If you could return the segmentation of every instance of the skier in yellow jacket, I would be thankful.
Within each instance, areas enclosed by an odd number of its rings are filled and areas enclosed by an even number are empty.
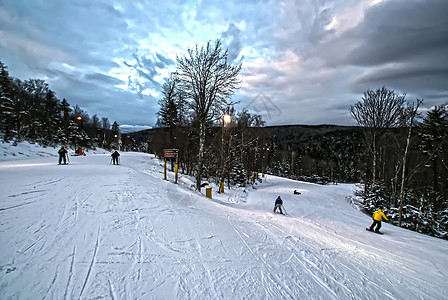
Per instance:
[[[381,233],[379,231],[381,227],[381,222],[383,218],[387,221],[389,221],[385,214],[383,213],[381,209],[379,209],[375,211],[372,216],[373,222],[369,229],[367,230],[374,231],[377,233]],[[376,225],[375,231],[373,228],[375,227],[375,226]]]

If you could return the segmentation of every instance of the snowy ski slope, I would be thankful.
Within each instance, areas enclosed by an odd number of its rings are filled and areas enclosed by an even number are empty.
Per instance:
[[[194,179],[180,175],[179,185],[173,184],[173,174],[164,182],[162,164],[151,155],[138,153],[121,153],[121,166],[110,165],[110,153],[89,153],[83,157],[70,157],[71,165],[57,165],[56,150],[50,148],[38,153],[22,151],[22,159],[4,154],[0,166],[0,299],[448,299],[448,245],[447,241],[407,231],[383,222],[382,236],[364,230],[372,223],[370,217],[351,206],[346,197],[352,195],[354,186],[344,184],[323,186],[269,176],[255,188],[228,190],[221,196],[214,192],[212,200],[191,189]],[[274,201],[278,195],[282,196],[288,217],[272,213]],[[293,195],[295,188],[303,194]]]

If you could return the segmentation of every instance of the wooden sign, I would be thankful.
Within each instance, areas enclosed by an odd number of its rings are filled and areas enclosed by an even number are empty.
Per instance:
[[[178,149],[164,149],[164,157],[167,158],[177,158],[178,154]]]

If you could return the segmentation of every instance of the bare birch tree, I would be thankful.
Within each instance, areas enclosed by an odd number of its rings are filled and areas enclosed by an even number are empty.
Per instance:
[[[398,126],[404,108],[405,100],[405,95],[399,95],[395,93],[395,91],[383,87],[376,90],[367,90],[364,94],[362,100],[354,105],[350,106],[350,112],[353,118],[357,121],[358,125],[364,126],[366,141],[372,154],[372,182],[375,183],[377,179],[377,167],[378,157],[380,152],[378,146],[379,138],[385,129]]]
[[[404,191],[406,179],[406,172],[407,162],[410,144],[411,140],[411,136],[414,120],[417,114],[418,109],[422,102],[422,100],[417,99],[417,103],[415,108],[413,104],[410,108],[410,112],[409,117],[410,119],[409,124],[408,135],[407,135],[405,151],[403,157],[402,173],[401,184],[399,206],[399,219],[398,226],[401,227],[402,221],[402,215],[404,199]]]
[[[228,51],[222,49],[222,42],[217,39],[214,43],[210,41],[204,46],[199,47],[198,45],[188,51],[186,55],[177,57],[177,70],[176,74],[179,80],[180,88],[185,92],[188,106],[195,116],[199,123],[199,147],[196,183],[197,189],[200,189],[202,175],[202,171],[206,133],[206,126],[208,121],[219,118],[226,107],[232,104],[230,99],[241,81],[238,75],[241,69],[241,64],[235,65],[230,64],[227,59],[228,55]]]

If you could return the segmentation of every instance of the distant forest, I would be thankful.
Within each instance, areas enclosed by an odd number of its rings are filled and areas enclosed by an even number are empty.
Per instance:
[[[205,119],[205,125],[199,122],[195,111],[186,109],[184,95],[178,91],[174,94],[177,79],[171,78],[164,83],[158,116],[158,128],[133,133],[121,134],[117,123],[110,125],[108,118],[91,117],[77,106],[71,107],[66,99],[60,100],[42,79],[30,79],[25,81],[9,76],[6,66],[0,62],[0,140],[7,141],[27,140],[46,145],[69,145],[89,148],[98,147],[153,153],[163,159],[163,149],[179,149],[178,162],[180,173],[197,176],[198,172],[198,154],[203,151],[200,178],[201,182],[225,182],[226,188],[238,186],[256,185],[263,180],[263,173],[321,184],[359,183],[362,188],[360,195],[364,199],[362,207],[369,214],[381,207],[394,224],[429,235],[448,239],[448,105],[443,103],[422,114],[417,111],[421,101],[406,103],[405,97],[385,88],[365,92],[361,101],[347,108],[359,125],[351,127],[330,125],[312,126],[299,125],[281,126],[266,126],[262,116],[250,114],[247,110],[237,112],[230,103],[219,115]],[[230,115],[229,121],[224,121],[223,115]],[[201,137],[203,126],[205,138]],[[176,87],[186,89],[181,84]],[[203,138],[204,145],[198,141]]]

